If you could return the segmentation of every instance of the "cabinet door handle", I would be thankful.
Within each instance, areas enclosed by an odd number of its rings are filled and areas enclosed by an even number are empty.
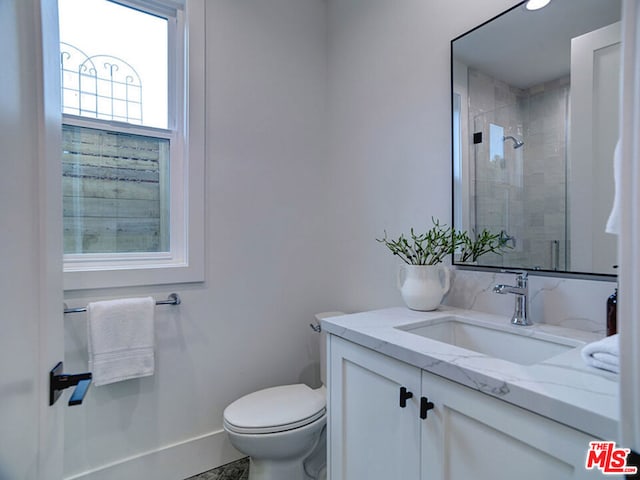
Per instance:
[[[434,409],[434,404],[428,400],[429,399],[425,397],[421,397],[420,402],[420,418],[422,419],[426,419],[427,417],[427,412],[430,410]]]
[[[407,390],[405,387],[401,387],[400,390],[399,405],[402,409],[406,407],[406,401],[411,398],[413,397],[413,393]]]

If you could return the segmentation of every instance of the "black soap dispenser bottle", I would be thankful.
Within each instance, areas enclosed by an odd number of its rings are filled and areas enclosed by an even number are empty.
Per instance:
[[[607,322],[606,329],[606,335],[609,336],[613,335],[617,333],[617,299],[618,287],[616,286],[614,293],[608,297],[606,304],[606,318]],[[614,270],[618,268],[618,265],[613,265]]]
[[[617,298],[618,288],[615,288],[614,293],[608,297],[607,301],[606,314],[607,322],[606,331],[606,335],[609,336],[613,335],[617,333]]]

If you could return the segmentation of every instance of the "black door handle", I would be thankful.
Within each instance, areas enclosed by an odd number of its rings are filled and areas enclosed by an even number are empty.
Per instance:
[[[406,387],[401,387],[400,390],[399,405],[402,409],[406,407],[406,401],[411,398],[413,397],[413,393],[407,390]]]
[[[427,412],[430,410],[434,409],[434,404],[428,400],[429,399],[425,397],[421,397],[420,402],[420,418],[422,419],[426,419],[427,417]]]
[[[71,375],[62,373],[64,363],[60,362],[50,371],[50,385],[49,406],[53,405],[60,396],[63,390],[73,386],[77,386],[74,391],[69,401],[69,406],[77,405],[81,404],[86,394],[92,379],[92,373],[88,372],[84,373]]]

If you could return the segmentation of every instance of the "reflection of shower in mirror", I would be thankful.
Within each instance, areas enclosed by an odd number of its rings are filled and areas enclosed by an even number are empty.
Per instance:
[[[513,148],[516,149],[517,149],[523,146],[524,144],[524,142],[515,138],[514,136],[504,136],[502,141],[506,141],[510,139],[513,143]]]
[[[611,265],[616,263],[616,238],[603,232],[612,202],[611,160],[618,135],[618,103],[610,100],[619,97],[620,41],[620,0],[558,0],[534,14],[523,8],[515,8],[453,40],[451,46],[452,91],[454,100],[452,148],[459,166],[453,189],[454,223],[467,230],[500,232],[511,247],[500,254],[488,254],[477,261],[480,267],[526,269],[583,274],[614,275]]]

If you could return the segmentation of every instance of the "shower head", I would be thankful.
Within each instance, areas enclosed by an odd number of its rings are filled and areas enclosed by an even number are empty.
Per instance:
[[[523,146],[524,144],[524,142],[520,140],[519,140],[513,136],[504,136],[502,141],[506,141],[510,139],[513,143],[513,148],[516,149],[517,149]]]

